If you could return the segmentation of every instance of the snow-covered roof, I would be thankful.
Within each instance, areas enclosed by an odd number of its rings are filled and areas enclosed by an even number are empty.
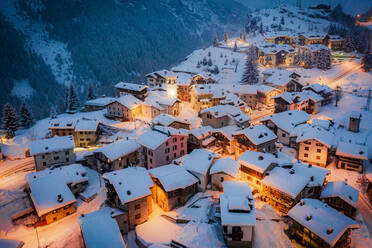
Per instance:
[[[297,222],[308,229],[319,237],[332,247],[336,244],[340,237],[343,235],[347,228],[357,228],[359,225],[355,221],[339,212],[334,209],[326,204],[316,199],[303,199],[298,203],[288,212],[288,216],[295,220]]]
[[[258,49],[266,54],[276,54],[282,51],[293,53],[295,52],[295,50],[292,46],[285,44],[273,44],[264,42],[260,44],[259,43],[257,47]]]
[[[73,136],[57,136],[57,135],[52,138],[33,141],[30,146],[30,155],[33,156],[40,154],[55,152],[57,152],[67,150],[74,149],[75,146]]]
[[[284,37],[297,38],[297,34],[295,33],[290,32],[286,31],[276,31],[274,32],[265,32],[264,37],[267,38],[271,38]]]
[[[184,124],[190,125],[191,123],[185,119],[184,119],[177,117],[172,116],[168,114],[161,114],[152,119],[152,123],[156,125],[168,126],[175,122],[178,122]]]
[[[309,181],[309,178],[305,177],[299,173],[295,173],[295,171],[286,169],[279,167],[274,167],[270,172],[262,181],[262,183],[284,193],[292,198],[296,198],[301,191],[306,187]]]
[[[359,191],[345,182],[343,181],[336,181],[332,182],[328,182],[323,189],[321,194],[321,198],[338,197],[340,198],[355,208],[357,208],[357,205],[359,197]]]
[[[177,102],[181,102],[176,98],[168,97],[167,92],[159,91],[150,91],[148,95],[144,101],[144,103],[154,107],[160,110],[164,110],[164,107],[162,106],[172,106]]]
[[[296,126],[292,129],[290,133],[290,137],[295,137],[299,136],[308,129],[310,129],[314,127],[311,124],[307,123],[302,123],[304,124],[300,124]]]
[[[213,129],[209,126],[202,126],[196,129],[189,130],[189,134],[190,134],[194,136],[199,139],[200,139],[210,136],[211,132]]]
[[[94,149],[94,153],[103,153],[109,160],[113,161],[117,159],[127,155],[139,149],[140,145],[134,140],[128,140],[125,139],[106,145],[95,150]]]
[[[297,143],[313,139],[316,140],[329,148],[334,147],[336,144],[335,138],[334,134],[328,131],[318,127],[311,127],[313,128],[306,129],[302,134],[297,137],[296,141]]]
[[[141,167],[128,167],[128,168],[107,173],[103,174],[103,178],[109,181],[113,186],[120,200],[121,204],[123,204],[151,195],[151,191],[150,188],[153,187],[153,182],[148,172],[145,168]]]
[[[75,127],[75,131],[96,131],[98,127],[99,123],[98,121],[94,120],[88,120],[82,119],[78,121]]]
[[[266,79],[266,83],[269,83],[274,85],[283,86],[287,85],[291,80],[295,80],[290,76],[294,73],[291,71],[281,69],[271,70],[271,76],[270,76]]]
[[[54,210],[76,202],[76,200],[66,183],[66,178],[56,173],[45,176],[41,176],[36,178],[32,177],[33,178],[26,177],[29,186],[31,191],[31,198],[35,207],[37,213],[39,217]]]
[[[360,112],[356,111],[352,111],[350,115],[350,117],[356,119],[360,119],[362,115],[361,114]]]
[[[311,117],[312,116],[303,111],[293,110],[288,110],[290,111],[286,111],[267,116],[261,119],[261,121],[265,121],[270,120],[279,128],[288,133],[290,133],[293,129],[293,128],[299,124],[307,122]]]
[[[255,94],[253,95],[257,94],[257,88],[259,88],[255,85],[241,85],[240,89],[238,93],[241,94]]]
[[[320,102],[324,98],[317,94],[312,91],[304,91],[302,92],[285,92],[279,95],[274,96],[271,98],[281,98],[287,102],[289,104],[294,104],[292,103],[299,104],[310,99],[315,102]]]
[[[200,111],[200,114],[208,113],[212,115],[215,118],[220,118],[225,116],[229,116],[229,117],[234,119],[235,120],[239,123],[245,122],[250,120],[250,117],[242,112],[240,108],[234,106],[228,105],[218,105],[208,108],[204,109]]]
[[[302,33],[301,35],[308,39],[322,39],[324,38],[329,34],[325,33],[320,33],[308,32],[306,33]]]
[[[275,163],[275,157],[274,155],[270,153],[266,153],[258,152],[247,150],[241,155],[239,159],[239,163],[253,170],[257,171],[261,173],[264,173],[272,163]]]
[[[306,185],[309,187],[321,187],[325,181],[328,174],[330,174],[330,171],[322,167],[312,165],[303,163],[296,163],[291,169],[295,171],[298,174],[308,178],[309,180],[308,184]]]
[[[128,109],[132,109],[136,107],[136,106],[140,106],[143,102],[132,95],[129,94],[123,95],[115,100],[115,101],[124,106]]]
[[[212,136],[210,136],[210,137],[205,139],[205,140],[202,141],[202,146],[207,146],[212,143],[212,142],[216,140],[216,138]]]
[[[0,239],[0,247],[3,248],[19,248],[23,247],[24,243],[24,242],[18,240],[6,239]]]
[[[220,195],[221,221],[221,223],[224,227],[225,225],[234,226],[254,226],[256,222],[255,213],[255,208],[254,199],[251,190],[250,186],[245,182],[229,181],[222,182],[224,193]]]
[[[271,130],[264,125],[254,125],[256,126],[251,126],[240,131],[237,131],[233,133],[234,137],[236,135],[243,135],[247,137],[253,144],[258,145],[265,143],[269,141],[275,140],[277,137]]]
[[[139,84],[130,83],[124,82],[120,82],[115,85],[115,88],[120,89],[135,91],[139,91],[137,92],[144,90],[149,87],[147,85]]]
[[[224,157],[216,160],[215,161],[210,170],[210,174],[223,173],[224,173],[233,177],[235,177],[238,175],[239,169],[239,163],[233,159],[228,157]]]
[[[50,124],[49,129],[74,129],[77,121],[76,120],[66,119],[56,119],[52,121],[50,121]]]
[[[122,248],[126,247],[126,246],[115,218],[111,217],[111,209],[107,207],[103,208],[103,209],[96,211],[83,215],[79,218],[82,234],[86,248],[99,248],[103,247],[118,248]]]
[[[91,100],[87,101],[85,104],[85,106],[97,106],[104,107],[110,104],[116,100],[115,98],[111,97],[100,97],[102,98],[98,98]]]
[[[198,182],[198,179],[191,174],[181,166],[178,166],[174,164],[170,164],[166,165],[151,169],[149,172],[153,177],[157,178],[163,187],[166,192],[167,192],[179,189],[183,189],[192,185]]]
[[[221,134],[225,137],[230,141],[232,141],[234,139],[233,134],[236,132],[241,130],[242,129],[235,125],[229,125],[216,129],[215,129],[211,132],[214,134],[220,133]]]
[[[329,40],[332,41],[344,41],[344,38],[340,37],[342,36],[336,35],[327,35],[329,36]]]
[[[46,168],[45,170],[34,172],[28,173],[26,176],[28,182],[35,181],[36,179],[36,181],[41,177],[47,177],[51,175],[57,175],[62,179],[63,178],[66,185],[72,184],[70,185],[72,185],[88,181],[88,177],[86,176],[87,172],[85,168],[80,164],[72,164],[68,165],[54,168]]]
[[[270,93],[268,92],[275,91],[280,92],[279,90],[273,87],[266,85],[259,85],[257,89],[257,91],[261,92],[265,94]]]
[[[192,80],[195,75],[193,74],[186,73],[180,72],[178,72],[176,73],[177,77],[177,85],[183,85],[187,86],[191,84]]]
[[[366,160],[368,160],[368,150],[367,146],[355,144],[353,143],[339,142],[337,146],[336,155],[341,156],[357,159]]]
[[[145,75],[147,77],[152,77],[154,78],[161,77],[165,79],[167,77],[176,77],[176,75],[173,71],[165,70],[158,70],[160,71],[156,71]]]
[[[313,52],[316,52],[320,50],[329,50],[329,48],[327,46],[319,44],[312,44],[310,45],[305,45],[304,47],[308,49]]]
[[[322,93],[324,94],[333,92],[333,89],[326,85],[322,85],[318,83],[314,83],[304,87],[303,89],[305,90],[307,89],[311,89],[317,93]]]
[[[137,142],[141,145],[152,150],[154,150],[160,146],[162,144],[167,141],[170,137],[169,135],[163,132],[161,132],[155,129],[150,129],[152,130],[149,130],[137,138]]]
[[[327,130],[329,130],[332,125],[332,122],[329,120],[316,119],[312,119],[312,125],[315,126],[323,128]]]
[[[182,165],[185,169],[189,171],[194,172],[205,175],[207,174],[214,160],[214,158],[218,158],[218,154],[214,153],[214,152],[203,149],[194,149],[185,159],[182,164]]]

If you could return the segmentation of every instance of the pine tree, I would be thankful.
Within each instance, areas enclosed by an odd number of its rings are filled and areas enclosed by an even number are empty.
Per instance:
[[[226,59],[224,63],[224,65],[227,65],[228,63],[228,59]]]
[[[259,80],[259,75],[257,63],[256,61],[257,59],[256,47],[255,47],[252,45],[250,45],[247,50],[247,56],[245,65],[245,69],[243,75],[242,82],[246,84],[257,84]]]
[[[235,40],[233,51],[236,52],[237,50],[237,42]]]
[[[326,70],[331,68],[331,54],[329,50],[327,49],[322,49],[316,53],[316,59],[315,63],[318,69]]]
[[[212,45],[215,47],[219,46],[218,45],[218,38],[216,33],[215,33],[213,38]]]
[[[224,34],[223,38],[225,43],[227,43],[229,39],[229,36],[226,30],[224,33]]]
[[[87,96],[88,100],[91,100],[96,98],[94,91],[93,85],[91,84],[89,84],[88,89],[88,94]]]
[[[212,61],[210,57],[208,60],[208,66],[212,66]]]
[[[350,33],[347,33],[344,41],[344,51],[347,52],[351,52],[355,50],[355,46],[354,41],[353,41]]]
[[[306,51],[304,52],[303,53],[303,61],[302,61],[305,68],[312,68],[313,64],[312,56],[310,52]]]
[[[285,24],[283,15],[281,18],[281,23],[280,21],[281,25],[284,25]]]
[[[208,57],[211,57],[211,51],[208,51]]]
[[[221,52],[220,57],[221,58],[223,58],[223,54]]]
[[[69,93],[69,106],[70,108],[68,109],[75,111],[78,109],[79,105],[79,100],[78,98],[74,87],[73,84],[70,84]]]
[[[202,61],[202,63],[205,67],[206,66],[208,62],[205,56]]]
[[[248,46],[247,50],[246,54],[247,52],[247,58],[249,58],[251,60],[256,61],[257,59],[257,47],[253,46],[255,45],[251,45],[249,46]]]
[[[3,111],[2,128],[6,130],[6,137],[7,139],[12,138],[15,136],[15,132],[18,128],[19,127],[18,122],[18,117],[16,112],[13,106],[8,103],[4,105]]]
[[[70,108],[70,97],[69,90],[66,86],[65,89],[65,96],[64,101],[65,111],[68,111]]]
[[[199,68],[201,67],[201,62],[199,60],[196,67]]]
[[[26,128],[30,128],[30,125],[31,127],[33,121],[32,119],[32,115],[30,111],[27,106],[25,101],[23,101],[21,106],[20,113],[20,120],[22,127]]]
[[[50,119],[54,119],[57,118],[57,115],[55,107],[52,106],[50,110]]]
[[[369,72],[367,71],[372,71],[372,54],[368,53],[364,54],[364,55],[362,59],[362,67],[364,71]]]
[[[247,33],[244,31],[243,32],[242,39],[245,40],[246,40]]]
[[[217,65],[215,65],[213,71],[211,71],[215,74],[219,74],[219,69]]]
[[[263,23],[262,22],[260,23],[259,32],[261,34],[263,34],[264,30],[263,32]]]

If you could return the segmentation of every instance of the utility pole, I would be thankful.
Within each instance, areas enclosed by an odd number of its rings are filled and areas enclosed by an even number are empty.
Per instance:
[[[368,93],[366,105],[365,107],[366,111],[370,111],[371,96],[371,92],[372,90],[368,90]]]

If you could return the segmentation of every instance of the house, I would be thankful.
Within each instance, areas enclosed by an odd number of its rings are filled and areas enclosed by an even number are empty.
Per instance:
[[[192,85],[196,82],[201,80],[202,76],[198,75],[191,74],[189,73],[178,72],[176,73],[177,77],[176,79],[177,91],[177,98],[182,101],[190,102],[191,97],[190,93],[190,89]]]
[[[129,94],[134,96],[140,100],[143,101],[145,98],[147,94],[147,90],[148,86],[141,84],[137,84],[124,82],[120,82],[115,85],[115,86],[117,93],[117,97],[121,97],[121,96]]]
[[[74,151],[75,146],[73,136],[64,136],[62,137],[56,136],[49,139],[44,139],[33,141],[30,146],[30,155],[34,157],[35,166],[37,171],[42,170],[48,167],[74,163],[76,158]]]
[[[154,186],[152,189],[152,196],[155,202],[165,211],[169,211],[177,207],[182,206],[195,194],[197,186],[198,179],[184,169],[184,167],[173,164],[170,164],[151,169],[149,172],[154,182]]]
[[[116,99],[116,101],[108,105],[107,105],[106,109],[107,113],[105,115],[107,118],[120,120],[123,121],[134,121],[136,117],[140,116],[142,113],[142,106],[143,102],[137,98],[132,95],[126,94],[128,95],[123,95],[120,97]]]
[[[186,133],[182,133],[178,130],[172,128],[162,129],[158,126],[156,126],[150,130],[149,130],[137,138],[137,142],[144,148],[145,159],[146,167],[149,169],[155,168],[162,165],[169,164],[173,160],[177,158],[181,157],[187,154],[187,140],[188,136]]]
[[[47,128],[52,131],[51,132],[52,137],[56,136],[54,135],[61,136],[65,136],[74,135],[74,131],[77,120],[73,120],[57,119],[50,122],[50,126]]]
[[[142,166],[141,155],[141,146],[134,140],[123,139],[99,148],[93,151],[93,157],[95,161],[93,163],[91,167],[100,173],[104,173],[126,168],[130,166]]]
[[[359,197],[359,191],[345,182],[343,181],[335,181],[333,182],[328,182],[325,186],[321,193],[320,198],[326,202],[329,205],[345,215],[351,218],[353,217],[356,211]]]
[[[302,91],[303,86],[300,82],[299,84],[300,75],[294,72],[281,69],[269,68],[264,71],[271,73],[267,76],[269,77],[264,77],[264,84],[279,89],[281,93],[288,92],[298,92]]]
[[[368,149],[366,146],[350,143],[343,142],[339,142],[337,146],[336,152],[337,164],[337,168],[355,171],[362,173],[368,162]]]
[[[341,37],[337,35],[329,35],[328,47],[333,51],[335,51],[342,50],[344,47],[344,38]]]
[[[269,129],[263,125],[255,125],[233,133],[232,135],[234,139],[233,143],[235,148],[235,156],[239,156],[247,150],[265,152],[275,152],[276,150],[275,142],[277,141],[277,136]]]
[[[52,223],[72,214],[76,212],[76,200],[73,194],[69,188],[66,183],[66,178],[62,176],[58,175],[58,173],[54,173],[47,176],[33,177],[35,176],[26,176],[26,180],[29,187],[30,195],[31,200],[34,208],[39,219],[37,225],[46,225]]]
[[[328,45],[329,36],[325,33],[303,33],[305,34],[301,34],[298,36],[299,44],[303,46],[306,45],[311,45],[315,44]]]
[[[290,110],[295,110],[304,111],[309,114],[314,114],[319,113],[321,105],[321,101],[324,99],[321,96],[311,91],[304,91],[302,92],[286,92],[279,95],[274,96],[275,112],[278,113]]]
[[[298,155],[298,159],[303,162],[324,167],[330,162],[330,158],[329,153],[335,146],[334,134],[321,128],[317,127],[313,127],[313,128],[305,130],[301,135],[297,137],[296,141],[299,145]]]
[[[107,201],[110,206],[111,207],[120,209],[123,213],[123,219],[127,220],[119,223],[119,227],[122,231],[122,233],[126,233],[130,230],[134,230],[135,226],[143,223],[147,221],[149,216],[152,211],[152,207],[151,190],[154,185],[150,176],[146,169],[142,167],[128,167],[128,168],[106,173],[102,176],[104,180],[107,191]]]
[[[191,123],[185,119],[183,119],[179,117],[175,117],[168,114],[161,114],[152,119],[152,124],[161,126],[170,127],[177,129],[185,129],[189,130],[190,128]]]
[[[318,59],[319,56],[322,56],[322,53],[325,51],[329,51],[329,49],[327,46],[320,44],[312,44],[310,45],[306,45],[300,48],[300,50],[304,53],[308,53],[311,55],[310,57],[310,67],[314,65]],[[304,64],[305,66],[309,66],[309,65]]]
[[[238,179],[239,171],[239,163],[233,159],[228,157],[224,157],[222,158],[216,159],[212,166],[210,170],[211,180],[212,190],[224,191],[223,190],[223,188],[222,183],[226,181],[233,181],[237,179]]]
[[[277,166],[275,155],[268,153],[257,152],[248,150],[243,153],[238,160],[239,164],[239,169],[241,174],[240,178],[248,183],[252,187],[260,191],[262,187],[261,181],[270,170]]]
[[[296,52],[294,48],[286,44],[278,44],[262,43],[264,44],[260,44],[257,46],[258,54],[258,62],[262,65],[268,67],[286,66],[290,66],[294,64]]]
[[[287,233],[290,239],[294,239],[299,243],[305,247],[343,247],[347,248],[350,247],[350,230],[354,228],[358,228],[359,226],[356,222],[338,212],[326,204],[316,199],[303,199],[287,213],[290,219]]]
[[[249,185],[244,182],[226,181],[223,184],[223,189],[224,193],[220,195],[221,224],[223,230],[223,234],[227,247],[252,247],[253,245],[254,227],[256,223],[254,199]]]
[[[93,99],[86,102],[85,101],[84,107],[82,111],[85,112],[89,112],[102,110],[106,108],[109,104],[113,103],[116,99],[112,97],[105,97],[104,95],[104,97]]]
[[[99,248],[104,247],[121,248],[125,248],[126,246],[125,242],[119,229],[118,224],[111,214],[112,210],[106,206],[105,208],[92,212],[88,214],[84,214],[79,217],[79,221],[84,245],[85,248]]]
[[[233,134],[238,131],[241,130],[238,126],[234,125],[230,125],[217,129],[215,129],[211,131],[212,135],[210,138],[203,141],[202,146],[203,148],[207,148],[221,155],[234,155],[235,153],[234,140]]]
[[[151,119],[162,113],[167,114],[174,116],[178,116],[180,112],[180,103],[181,101],[174,97],[170,97],[166,92],[160,91],[152,91],[150,92],[149,92],[148,96],[145,100],[142,109],[142,115],[147,118]]]
[[[309,91],[309,90],[319,95],[323,98],[321,102],[321,106],[324,106],[330,104],[333,100],[333,89],[326,85],[320,85],[319,83],[315,83],[304,87],[303,90],[305,91]]]
[[[198,191],[205,192],[207,188],[207,186],[210,181],[210,169],[215,160],[215,159],[219,157],[216,153],[203,149],[195,149],[189,154],[188,154],[182,163],[183,168],[184,168],[196,177],[198,178]]]
[[[189,134],[187,142],[188,151],[191,152],[195,149],[202,148],[202,145],[204,141],[210,138],[211,138],[212,132],[213,129],[211,127],[207,126],[202,126],[196,129],[189,130],[188,133]]]
[[[200,112],[203,109],[219,105],[221,105],[221,101],[226,99],[226,97],[225,92],[214,85],[203,84],[201,85],[195,85],[191,87],[191,97],[190,102],[192,106],[192,107],[196,112]]]
[[[85,190],[88,184],[88,180],[87,173],[86,169],[80,164],[72,164],[68,165],[55,168],[46,168],[45,170],[34,172],[29,173],[26,175],[28,182],[35,180],[37,180],[42,177],[47,177],[51,175],[57,175],[60,179],[60,180],[64,179],[65,184],[68,186],[72,193],[76,196]]]
[[[304,111],[292,110],[288,111],[282,112],[267,116],[261,119],[261,122],[276,134],[279,142],[285,145],[290,145],[290,134],[296,126],[307,122],[312,117]]]
[[[259,85],[257,89],[257,101],[265,105],[270,106],[274,106],[274,101],[273,97],[280,94],[281,93],[280,90],[277,89],[267,85]]]
[[[277,32],[266,32],[264,35],[264,40],[266,43],[279,44],[284,44],[293,45],[295,44],[297,39],[297,35],[293,33],[283,31],[279,31]]]
[[[246,105],[252,109],[255,109],[257,105],[258,98],[257,95],[257,91],[258,87],[254,85],[242,85],[240,88],[238,93],[237,93],[240,99],[244,101]]]
[[[167,82],[175,82],[176,80],[176,76],[172,71],[164,70],[160,70],[148,74],[146,75],[145,76],[147,80],[148,85],[151,87],[161,86],[161,85],[166,83]]]
[[[309,178],[303,176],[296,172],[292,169],[287,169],[279,167],[275,167],[263,178],[262,183],[262,197],[264,201],[268,203],[274,208],[283,213],[287,213],[294,205],[298,203],[303,196],[307,185],[309,181]]]
[[[218,105],[201,110],[199,115],[201,118],[204,126],[210,126],[214,128],[219,128],[230,125],[236,125],[240,127],[248,127],[249,123],[250,117],[243,113],[239,108],[229,105]]]
[[[90,120],[82,119],[77,122],[74,131],[75,145],[78,147],[86,147],[96,143],[99,132],[99,122],[95,120]]]

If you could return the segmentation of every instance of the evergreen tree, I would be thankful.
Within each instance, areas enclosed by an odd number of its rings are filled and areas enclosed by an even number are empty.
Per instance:
[[[220,58],[223,58],[223,55],[221,51]]]
[[[223,37],[225,43],[227,43],[229,39],[229,35],[228,35],[227,31],[225,31]]]
[[[372,71],[372,55],[371,53],[368,53],[364,54],[364,55],[362,59],[362,67],[364,71],[369,72],[367,71]]]
[[[211,51],[208,51],[208,57],[211,57]]]
[[[215,47],[219,46],[218,45],[218,38],[216,33],[215,33],[213,38],[212,45]]]
[[[87,95],[88,100],[91,100],[96,98],[94,91],[93,85],[91,84],[89,84],[88,89],[88,97]]]
[[[69,93],[69,106],[70,108],[68,109],[75,111],[78,109],[79,105],[79,100],[76,93],[75,89],[72,83],[70,84]]]
[[[246,54],[247,52],[247,58],[249,58],[251,60],[256,61],[257,59],[257,48],[253,45],[249,45],[251,46],[248,46],[247,50]]]
[[[350,52],[355,51],[355,47],[354,42],[352,39],[350,31],[348,34],[347,32],[344,42],[344,51],[346,52]]]
[[[199,60],[196,67],[199,68],[201,67],[201,62]]]
[[[319,51],[318,50],[315,63],[318,69],[326,70],[331,68],[331,55],[330,50],[326,49],[323,49]]]
[[[285,24],[284,17],[282,15],[280,24],[283,25]]]
[[[20,120],[22,127],[26,128],[30,128],[30,125],[31,127],[33,121],[32,119],[32,115],[30,111],[27,106],[25,101],[23,101],[21,105],[20,112]]]
[[[263,34],[264,30],[263,29],[263,23],[262,22],[260,23],[259,32],[261,34]]]
[[[245,31],[243,31],[242,38],[244,40],[246,40],[246,37],[247,35]]]
[[[208,60],[208,66],[212,66],[212,61],[210,57]]]
[[[205,56],[202,61],[202,63],[205,67],[206,66],[208,62]]]
[[[2,128],[6,130],[6,137],[7,139],[12,138],[15,136],[15,132],[18,128],[19,127],[18,122],[18,117],[16,112],[13,106],[8,103],[4,105],[3,111]]]
[[[68,111],[70,108],[70,97],[69,90],[66,86],[65,89],[65,94],[64,103],[65,111]]]
[[[219,69],[217,65],[215,65],[213,71],[211,71],[215,74],[219,74]]]
[[[224,63],[224,65],[227,65],[228,63],[228,59],[226,59]]]
[[[247,56],[245,65],[245,69],[243,75],[242,82],[245,84],[257,84],[259,80],[259,75],[257,63],[256,61],[257,59],[256,47],[255,47],[252,45],[250,45],[247,50]]]
[[[58,117],[57,116],[56,110],[54,106],[52,106],[50,110],[50,119],[54,119]]]
[[[237,42],[235,40],[233,51],[236,52],[237,50]]]
[[[302,61],[305,68],[312,68],[313,64],[312,56],[310,52],[306,51],[304,53],[303,51],[302,57]]]

